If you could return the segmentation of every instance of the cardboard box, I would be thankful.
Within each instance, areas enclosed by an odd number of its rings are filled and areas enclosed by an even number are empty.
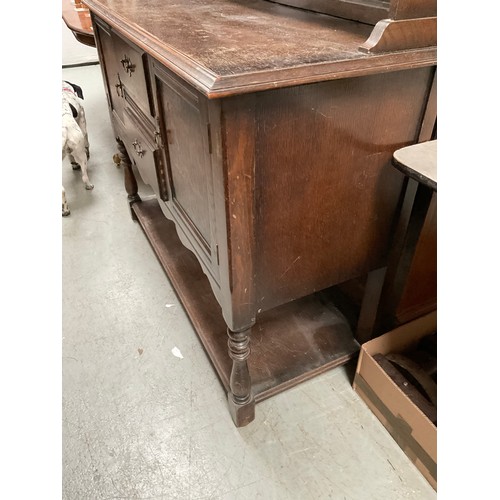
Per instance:
[[[437,490],[437,428],[431,421],[402,391],[372,357],[378,353],[384,354],[402,352],[415,346],[421,338],[437,330],[437,316],[436,311],[417,319],[368,342],[361,346],[356,372],[353,384],[354,389],[382,423],[403,450],[433,487]]]

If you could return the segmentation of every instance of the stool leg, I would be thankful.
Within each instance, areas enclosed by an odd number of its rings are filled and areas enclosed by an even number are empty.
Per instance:
[[[384,267],[370,272],[367,277],[357,326],[355,336],[356,340],[361,344],[365,343],[373,337],[375,332],[377,315],[380,302],[381,294],[386,274],[386,267]]]
[[[376,321],[376,330],[387,327],[392,327],[392,324],[388,324],[389,318],[393,318],[404,291],[407,281],[416,249],[428,212],[432,199],[434,191],[412,179],[409,179],[404,205],[410,204],[409,216],[401,216],[401,222],[402,226],[398,229],[389,259],[386,275],[381,295],[380,305]],[[405,213],[405,206],[401,212]]]

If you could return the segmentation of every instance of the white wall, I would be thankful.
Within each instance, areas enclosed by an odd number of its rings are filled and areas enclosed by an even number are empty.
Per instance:
[[[86,63],[98,62],[98,57],[96,48],[87,46],[76,40],[76,39],[72,33],[67,27],[61,18],[62,28],[62,66],[75,65]]]

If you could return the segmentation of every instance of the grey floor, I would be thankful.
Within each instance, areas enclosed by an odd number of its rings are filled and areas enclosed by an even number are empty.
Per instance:
[[[72,214],[63,220],[63,389],[62,456],[63,498],[69,500],[130,499],[256,499],[423,500],[436,498],[436,494],[351,387],[352,367],[340,367],[257,405],[255,422],[241,429],[235,428],[227,410],[225,393],[189,321],[137,223],[130,219],[122,178],[124,173],[113,164],[112,156],[116,152],[99,65],[63,69],[63,78],[82,86],[91,148],[89,175],[96,189],[86,192],[79,174],[63,161],[63,180]]]

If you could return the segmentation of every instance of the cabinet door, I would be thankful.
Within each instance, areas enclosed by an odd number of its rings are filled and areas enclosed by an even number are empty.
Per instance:
[[[168,175],[169,195],[166,204],[177,226],[184,243],[194,251],[205,270],[218,280],[218,248],[216,240],[214,205],[214,192],[212,170],[211,138],[207,99],[158,64],[153,64],[155,97]]]

